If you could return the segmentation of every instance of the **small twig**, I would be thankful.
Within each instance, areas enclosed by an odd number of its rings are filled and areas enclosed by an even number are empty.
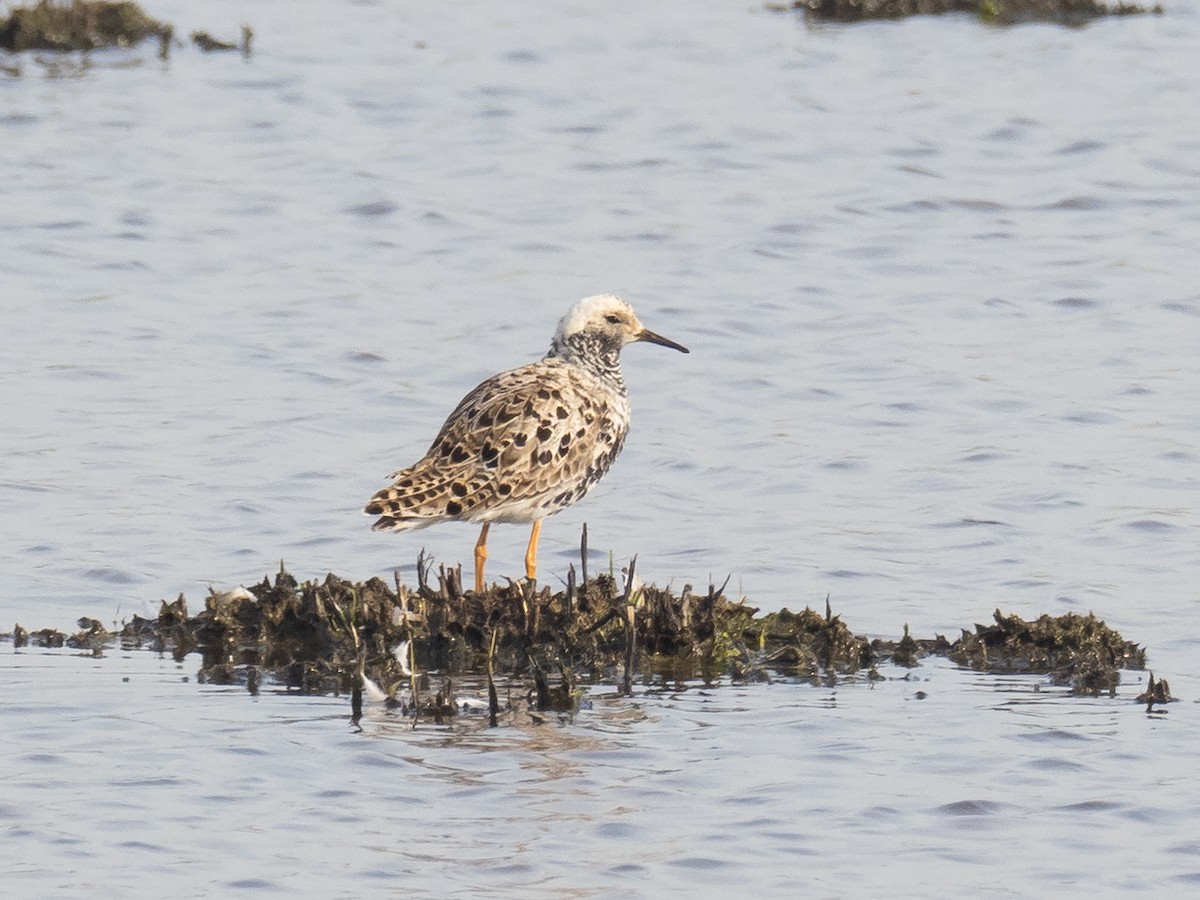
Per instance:
[[[173,41],[174,33],[174,26],[167,24],[159,34],[159,51],[158,55],[159,59],[165,61],[169,58],[170,50]]]
[[[581,547],[581,589],[585,594],[588,578],[588,535],[587,524],[585,521],[582,526]]]
[[[409,639],[408,646],[410,681],[410,693],[413,699],[414,706],[418,701],[419,681],[415,653],[415,640]],[[411,636],[411,626],[409,632]]]
[[[352,715],[351,719],[352,725],[359,727],[363,712],[363,695],[365,671],[365,662],[366,648],[364,644],[358,647],[357,669],[352,691]]]
[[[575,566],[571,564],[568,571],[567,580],[566,609],[566,617],[568,624],[572,621],[574,613],[574,607],[576,584],[576,579]]]
[[[397,590],[397,597],[400,607],[404,639],[407,646],[409,680],[410,678],[410,692],[414,708],[418,705],[418,698],[419,682],[415,654],[415,635],[413,625],[414,612],[409,607],[409,591],[400,580],[398,571],[394,571],[394,579]]]
[[[623,601],[626,605],[630,605],[633,595],[634,576],[637,558],[635,554],[632,558],[628,567]]]
[[[531,605],[531,595],[533,587],[532,583],[528,581],[515,583],[510,580],[510,585],[515,584],[519,592],[522,612],[522,621],[525,640],[525,650],[527,651],[532,643],[533,631],[530,611]]]
[[[494,728],[498,726],[498,715],[499,709],[498,698],[494,678],[494,659],[497,636],[497,630],[493,627],[486,661],[489,707],[489,725]]]
[[[461,565],[447,570],[443,569],[447,595],[450,600],[457,600],[462,596]]]
[[[590,635],[602,628],[615,619],[620,616],[616,609],[610,609],[607,613],[591,625],[586,628],[583,633],[586,635]]]
[[[424,597],[429,589],[426,581],[428,570],[426,563],[426,555],[423,547],[418,555],[417,562],[417,571],[418,591]]]
[[[731,572],[726,578],[721,587],[714,592],[713,589],[713,585],[710,584],[710,597],[715,601],[716,598],[724,594],[724,592],[731,578]]]
[[[636,645],[636,607],[632,599],[637,555],[631,559],[628,569],[623,600],[625,612],[626,642],[625,667],[624,678],[621,693],[627,696],[632,695],[632,675]]]
[[[531,584],[529,589],[530,593],[530,598],[531,614],[529,628],[529,638],[532,645],[541,629],[541,617],[542,605],[541,598],[536,588],[536,584]],[[547,588],[544,593],[549,597],[549,588]]]
[[[356,662],[352,691],[352,724],[357,726],[362,716],[363,685],[365,676],[365,662],[366,648],[360,637],[354,620],[358,617],[359,599],[357,589],[351,589],[352,606],[349,615],[331,595],[326,600],[335,612],[349,635],[355,650]]]

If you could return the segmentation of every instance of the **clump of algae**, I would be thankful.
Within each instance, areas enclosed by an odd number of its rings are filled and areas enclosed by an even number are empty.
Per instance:
[[[1010,25],[1031,22],[1043,22],[1078,27],[1098,18],[1162,13],[1162,5],[1145,6],[1131,2],[1099,0],[791,0],[791,2],[768,4],[773,8],[781,10],[802,10],[810,19],[822,21],[851,22],[881,19],[897,19],[920,15],[938,15],[950,13],[961,13],[976,16],[987,24]]]
[[[151,17],[137,3],[100,0],[73,0],[69,3],[40,0],[35,5],[12,9],[6,18],[0,19],[0,47],[14,51],[33,50],[49,50],[64,51],[133,46],[150,37],[169,41],[172,30],[170,26]]]

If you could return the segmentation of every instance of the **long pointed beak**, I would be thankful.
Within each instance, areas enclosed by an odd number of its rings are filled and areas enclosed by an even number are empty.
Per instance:
[[[653,343],[679,351],[686,354],[690,352],[686,347],[669,339],[643,328],[636,338],[637,341]]]

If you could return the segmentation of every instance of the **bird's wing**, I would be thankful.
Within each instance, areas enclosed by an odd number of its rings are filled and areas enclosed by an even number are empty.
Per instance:
[[[443,425],[422,461],[396,473],[395,483],[375,494],[365,511],[381,517],[375,528],[403,530],[446,520],[529,520],[541,517],[579,499],[611,463],[623,444],[626,421],[614,412],[594,383],[560,360],[549,358],[490,377],[464,397]]]

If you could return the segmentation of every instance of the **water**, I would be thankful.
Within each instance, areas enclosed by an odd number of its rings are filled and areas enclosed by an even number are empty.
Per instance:
[[[361,734],[347,729],[345,698],[309,698],[185,684],[189,668],[139,652],[94,662],[48,653],[4,657],[7,790],[0,806],[6,846],[5,881],[17,896],[160,895],[167,884],[186,897],[243,890],[323,896],[456,894],[512,897],[718,895],[749,890],[770,896],[853,896],[868,892],[921,897],[943,892],[948,879],[974,895],[1077,896],[1097,890],[1185,896],[1196,881],[1194,703],[1153,720],[1124,703],[1067,699],[1026,679],[963,676],[942,663],[926,664],[916,681],[820,688],[785,683],[656,692],[621,701],[598,690],[573,724],[514,725],[492,732],[478,716],[444,727],[410,724],[380,710],[369,711]]]
[[[407,536],[372,535],[358,510],[388,472],[418,457],[457,398],[484,376],[539,356],[571,301],[605,289],[626,294],[649,327],[691,347],[690,357],[638,346],[625,353],[635,424],[621,462],[584,503],[545,524],[543,569],[564,572],[585,520],[599,558],[639,556],[638,571],[658,583],[730,582],[765,610],[831,601],[857,632],[953,635],[999,608],[1025,615],[1091,610],[1138,642],[1182,701],[1159,719],[1126,702],[1142,685],[1131,672],[1118,700],[1076,701],[1027,679],[976,678],[935,662],[876,687],[775,684],[596,700],[570,724],[412,729],[376,710],[360,735],[347,730],[345,699],[246,694],[183,682],[195,667],[130,653],[93,661],[62,651],[7,652],[0,681],[6,883],[19,893],[279,891],[539,896],[743,892],[845,896],[865,888],[916,896],[954,886],[1013,897],[1096,890],[1186,895],[1200,879],[1195,776],[1200,498],[1200,261],[1200,75],[1193,64],[1199,22],[1190,7],[1072,30],[1041,26],[991,30],[959,17],[819,29],[751,5],[620,3],[541,10],[509,3],[402,9],[364,2],[300,11],[282,2],[161,3],[150,9],[178,30],[257,31],[255,56],[95,54],[90,67],[54,69],[22,56],[20,76],[0,75],[0,270],[4,278],[0,451],[0,622],[67,628],[81,614],[112,622],[172,598],[257,580],[284,560],[298,576],[410,574],[418,549],[468,564],[474,530],[450,526]],[[493,528],[489,573],[520,572],[524,529]]]

